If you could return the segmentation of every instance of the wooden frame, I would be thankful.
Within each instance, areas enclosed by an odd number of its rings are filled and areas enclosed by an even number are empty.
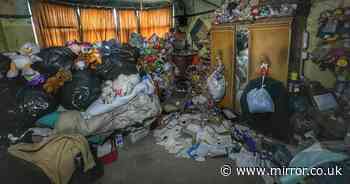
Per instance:
[[[218,52],[222,52],[222,60],[225,67],[225,71],[224,73],[226,82],[225,95],[223,99],[218,105],[223,108],[234,109],[235,107],[235,77],[234,75],[236,67],[235,49],[236,45],[235,30],[235,25],[221,25],[219,26],[213,26],[211,30],[211,64],[213,68],[217,65],[216,59]],[[218,35],[220,36],[213,36]]]

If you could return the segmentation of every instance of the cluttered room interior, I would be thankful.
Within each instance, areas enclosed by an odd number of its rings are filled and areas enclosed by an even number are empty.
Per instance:
[[[350,184],[350,0],[0,0],[0,184],[135,184],[198,184]]]

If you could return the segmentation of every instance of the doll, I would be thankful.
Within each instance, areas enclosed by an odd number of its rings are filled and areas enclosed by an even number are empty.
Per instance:
[[[32,62],[41,61],[41,58],[40,58],[34,54],[38,54],[40,50],[35,44],[31,43],[26,43],[20,48],[19,53],[21,54],[13,54],[7,55],[10,57],[12,61],[10,66],[10,70],[7,73],[7,78],[14,78],[18,76],[20,70],[21,72],[22,70],[22,76],[31,76],[38,72],[34,71],[31,67]]]

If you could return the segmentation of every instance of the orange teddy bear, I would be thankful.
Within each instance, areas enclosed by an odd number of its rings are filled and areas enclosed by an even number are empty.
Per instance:
[[[57,93],[58,89],[62,86],[63,86],[64,82],[72,79],[72,75],[70,71],[67,71],[63,69],[60,69],[56,74],[56,75],[49,78],[43,86],[44,90],[48,93],[53,94]]]

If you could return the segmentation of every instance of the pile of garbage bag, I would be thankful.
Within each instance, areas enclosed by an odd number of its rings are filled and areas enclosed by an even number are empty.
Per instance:
[[[144,125],[146,130],[161,112],[161,106],[157,94],[156,85],[151,75],[138,68],[137,63],[141,54],[145,52],[146,48],[138,48],[130,44],[120,44],[117,40],[111,40],[94,43],[67,42],[65,46],[40,49],[34,44],[28,42],[20,48],[18,53],[10,53],[6,55],[1,55],[3,73],[7,72],[7,78],[23,77],[28,83],[18,93],[16,97],[17,109],[22,119],[30,124],[37,123],[42,126],[52,128],[54,132],[71,133],[77,133],[87,136],[93,136],[99,135],[105,137],[118,129],[123,129],[135,124]],[[9,68],[11,62],[17,66],[14,70]],[[155,44],[154,38],[149,44]],[[160,46],[153,46],[160,51]]]
[[[99,78],[91,72],[87,71],[75,71],[72,76],[72,80],[65,83],[60,89],[58,93],[58,98],[64,108],[70,110],[84,110],[101,95],[101,82]]]
[[[55,111],[58,107],[58,103],[56,99],[52,96],[48,94],[43,90],[39,88],[25,87],[21,89],[17,92],[16,98],[17,110],[22,120],[29,121],[34,119],[35,120],[51,112]]]

